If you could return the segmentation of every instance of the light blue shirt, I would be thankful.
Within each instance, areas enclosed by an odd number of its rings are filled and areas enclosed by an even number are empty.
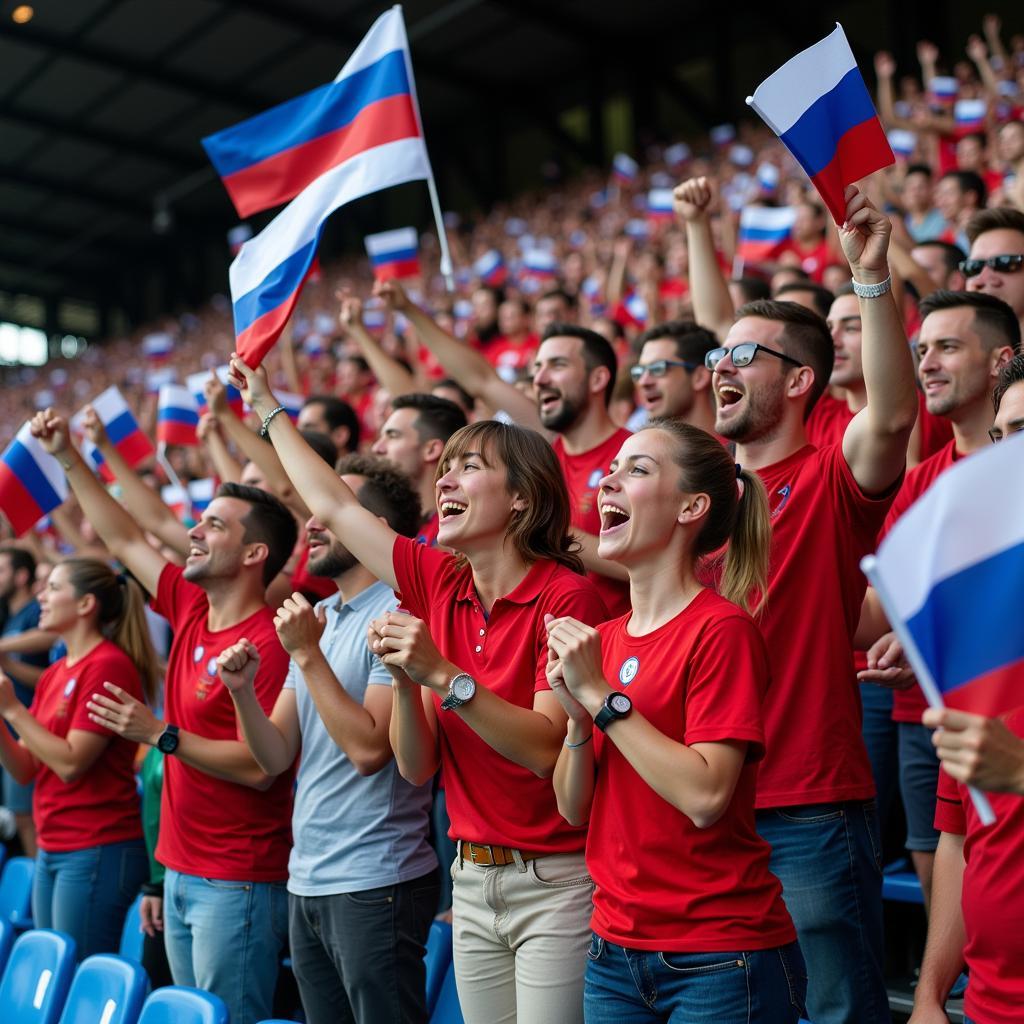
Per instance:
[[[438,863],[427,837],[431,784],[416,788],[401,778],[393,757],[377,774],[361,776],[324,726],[303,677],[293,659],[284,686],[295,691],[301,742],[301,750],[293,814],[293,848],[290,855],[288,891],[300,896],[319,896],[359,891],[392,885],[427,875]],[[367,646],[366,635],[370,621],[396,606],[393,592],[379,581],[342,605],[339,595],[318,603],[317,608],[326,608],[326,625],[319,646],[341,686],[361,706],[368,685],[391,685],[391,675]]]

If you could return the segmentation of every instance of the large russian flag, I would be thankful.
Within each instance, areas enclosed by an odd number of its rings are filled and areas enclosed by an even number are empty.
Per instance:
[[[142,430],[117,386],[111,386],[90,402],[104,427],[109,439],[131,468],[135,468],[155,455],[155,450],[151,440]],[[105,462],[98,450],[90,444],[84,446],[98,470]],[[75,433],[84,434],[82,423],[83,410],[73,417],[70,426]],[[109,472],[101,472],[105,478],[110,479]]]
[[[796,217],[796,210],[792,207],[747,206],[741,210],[736,254],[744,263],[755,264],[772,260],[777,256],[781,247],[791,236]]]
[[[1024,436],[1015,436],[970,456],[943,473],[921,499],[893,526],[873,558],[865,559],[862,567],[875,587],[931,705],[940,703],[981,714],[997,715],[1024,703],[1024,630],[1021,626],[1021,610],[1024,606],[1024,515]]]
[[[32,436],[29,423],[25,423],[0,457],[0,509],[9,521],[16,535],[21,536],[51,511],[61,505],[67,497],[68,489],[64,474],[56,459],[47,453],[37,439]]]
[[[421,271],[418,254],[418,235],[415,227],[406,227],[368,235],[364,240],[366,250],[372,264],[375,277],[380,280],[405,279],[419,276]]]
[[[837,23],[836,29],[824,39],[796,55],[759,85],[747,102],[779,137],[809,176],[838,225],[845,221],[844,187],[896,161],[842,27]]]
[[[198,445],[196,430],[199,418],[199,410],[195,397],[187,386],[176,384],[166,384],[159,390],[156,433],[158,443],[187,447],[193,447]]]
[[[331,87],[331,93],[351,92],[352,125],[360,125],[330,159],[314,159],[308,171],[305,155],[295,165],[301,166],[274,202],[290,194],[296,197],[259,235],[244,244],[231,265],[229,275],[238,353],[252,366],[258,365],[282,332],[313,263],[316,250],[327,217],[344,204],[377,191],[411,181],[430,179],[431,171],[415,101],[408,45],[400,8],[389,10],[375,23]],[[378,93],[365,91],[360,71],[375,66],[404,69],[404,92],[400,101],[411,111],[411,117],[380,101]],[[288,118],[284,118],[273,152],[292,145]]]

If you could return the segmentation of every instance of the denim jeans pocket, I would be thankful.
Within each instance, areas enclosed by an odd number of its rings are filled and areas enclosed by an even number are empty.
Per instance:
[[[799,948],[794,942],[786,946],[778,947],[777,952],[790,994],[791,1005],[798,1009],[802,1015],[805,1011],[805,995],[800,994],[806,992],[807,982],[806,968],[803,964],[801,957],[799,964],[793,954]]]
[[[588,960],[595,962],[599,960],[603,957],[605,950],[605,941],[603,937],[593,932],[592,935],[590,945],[587,951]]]
[[[715,953],[707,954],[661,952],[657,954],[660,963],[673,972],[680,975],[692,976],[740,970],[745,970],[746,966],[744,959],[726,954]]]
[[[592,879],[587,871],[581,855],[552,854],[527,862],[527,869],[530,880],[542,888],[555,889],[562,889],[592,885]]]
[[[811,825],[825,824],[840,821],[845,817],[845,808],[841,806],[832,804],[820,804],[774,810],[778,817],[784,821],[794,824]]]
[[[234,891],[240,893],[250,892],[251,888],[251,883],[243,881],[220,880],[207,877],[202,877],[201,881],[211,888],[223,891]]]
[[[350,902],[358,906],[370,908],[375,907],[383,907],[394,902],[394,886],[387,886],[374,889],[352,892],[345,894]]]

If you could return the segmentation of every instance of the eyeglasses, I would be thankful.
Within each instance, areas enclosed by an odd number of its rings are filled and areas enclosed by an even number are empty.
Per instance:
[[[637,364],[630,368],[630,376],[635,383],[639,383],[645,372],[654,378],[661,378],[666,375],[670,367],[681,367],[691,372],[700,366],[694,362],[663,359],[654,361],[648,364]]]
[[[763,352],[774,356],[795,366],[800,367],[805,365],[781,352],[766,347],[758,343],[748,342],[736,345],[731,348],[725,347],[716,348],[706,353],[705,358],[705,366],[710,370],[715,370],[720,361],[730,354],[734,367],[743,367],[750,364],[758,352]]]
[[[960,271],[969,279],[979,275],[985,267],[1001,273],[1016,273],[1024,267],[1024,254],[1005,254],[983,259],[968,259],[961,261],[958,265]]]

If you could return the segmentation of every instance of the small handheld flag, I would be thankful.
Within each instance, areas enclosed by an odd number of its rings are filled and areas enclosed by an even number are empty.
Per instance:
[[[842,27],[838,23],[831,35],[796,55],[759,85],[747,102],[788,148],[811,179],[837,224],[845,221],[844,187],[892,163],[895,159]]]
[[[954,102],[954,120],[958,134],[965,134],[975,131],[979,131],[984,129],[987,112],[987,102],[983,99],[961,99]]]
[[[501,253],[496,249],[491,249],[473,263],[473,271],[483,284],[498,288],[505,283],[508,275],[506,266]]]
[[[791,236],[796,217],[796,210],[791,207],[778,207],[748,206],[741,211],[736,255],[746,263],[756,264],[772,260],[777,256],[781,247]]]
[[[155,450],[150,439],[141,429],[127,403],[116,386],[111,386],[94,399],[91,404],[106,431],[108,438],[130,467],[134,469],[154,456]],[[104,462],[102,455],[94,446],[88,444],[83,446],[91,456],[98,470]],[[83,410],[72,418],[70,425],[73,432],[84,434],[82,424]],[[109,472],[101,474],[108,477]]]
[[[421,274],[418,253],[418,235],[415,227],[405,227],[366,236],[364,240],[367,253],[373,266],[374,276],[379,280],[398,280],[416,277]]]
[[[652,221],[659,222],[671,221],[674,215],[673,204],[673,190],[669,188],[657,188],[649,190],[647,198],[647,215]]]
[[[191,374],[186,379],[186,386],[193,396],[200,415],[208,411],[204,390],[204,386],[210,375],[209,369]],[[226,387],[228,404],[237,415],[241,416],[243,412],[243,403],[240,392],[228,382],[229,366],[225,364],[217,367],[215,371],[218,378]]]
[[[47,453],[31,432],[29,423],[25,423],[0,457],[0,509],[9,521],[16,535],[21,536],[52,510],[60,506],[67,497],[68,489],[64,474],[56,459]]]
[[[614,156],[612,164],[612,176],[618,183],[627,184],[631,183],[637,179],[639,172],[639,166],[633,158],[626,154],[620,152]]]
[[[160,362],[170,357],[174,347],[174,340],[170,334],[165,332],[154,332],[143,338],[142,345],[143,352],[150,361]]]
[[[196,433],[199,417],[198,405],[194,396],[186,385],[168,384],[160,388],[158,402],[156,435],[158,444],[193,447],[198,444]]]
[[[917,145],[917,136],[915,132],[903,129],[891,129],[887,135],[888,140],[897,157],[908,158],[914,153]]]
[[[928,82],[928,92],[934,99],[946,103],[953,101],[957,97],[959,90],[959,84],[956,78],[952,76],[935,76]]]

